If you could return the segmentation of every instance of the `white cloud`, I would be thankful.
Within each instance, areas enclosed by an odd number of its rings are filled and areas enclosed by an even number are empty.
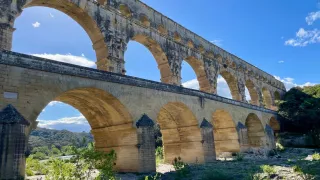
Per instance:
[[[219,76],[217,80],[217,94],[220,96],[228,98],[232,98],[229,88],[226,81],[220,76]],[[184,88],[185,87],[187,88],[199,90],[199,84],[197,79],[193,79],[193,80],[188,81],[182,84]]]
[[[277,62],[279,63],[284,63],[286,61],[281,60],[279,61]]]
[[[320,11],[316,11],[318,12],[314,12],[308,13],[310,14],[306,17],[306,21],[308,25],[312,25],[316,20],[320,19]]]
[[[224,41],[220,39],[216,39],[216,40],[209,41],[212,43],[218,46],[222,46],[222,41]]]
[[[290,78],[290,77],[283,78],[283,79],[278,76],[274,76],[276,79],[284,83],[285,86],[287,90],[289,90],[293,87],[297,87],[297,86],[301,87],[308,86],[313,86],[317,84],[318,83],[305,82],[307,83],[302,84],[298,84],[293,81],[295,81],[294,78]]]
[[[42,25],[38,22],[36,22],[31,25],[35,28],[41,27],[39,26]]]
[[[54,15],[51,13],[49,13],[50,17],[53,18],[54,18]]]
[[[63,54],[48,54],[44,53],[46,54],[31,54],[31,55],[48,59],[55,60],[61,62],[63,62],[78,65],[86,67],[95,67],[95,63],[92,61],[91,61],[85,57],[81,56],[75,56],[71,54],[61,55]]]
[[[64,103],[57,101],[51,101],[48,105],[48,106],[52,106],[64,104]]]
[[[53,129],[67,129],[71,131],[81,132],[82,131],[89,131],[90,129],[90,125],[89,125],[87,120],[86,119],[83,115],[78,115],[80,116],[70,117],[65,117],[60,119],[54,120],[36,120],[39,122],[38,126],[42,128]]]
[[[294,38],[288,39],[290,40],[285,41],[285,45],[287,45],[297,47],[303,47],[308,45],[309,44],[319,43],[320,41],[320,30],[316,29],[312,30],[305,30],[304,28],[300,28],[298,32],[296,33],[296,37]]]

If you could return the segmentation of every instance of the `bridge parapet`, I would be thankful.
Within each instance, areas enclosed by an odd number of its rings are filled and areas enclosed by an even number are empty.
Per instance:
[[[268,113],[277,114],[277,112],[266,108],[235,100],[222,97],[217,95],[204,92],[192,89],[185,88],[181,86],[172,85],[139,78],[135,77],[118,74],[80,66],[51,60],[33,56],[14,52],[10,51],[0,51],[0,64],[19,67],[36,70],[60,74],[64,75],[68,75],[98,80],[140,87],[181,94],[198,97],[202,100],[209,99],[246,108]]]

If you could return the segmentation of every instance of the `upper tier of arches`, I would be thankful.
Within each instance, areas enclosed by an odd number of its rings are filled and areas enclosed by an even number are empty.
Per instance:
[[[117,3],[113,0],[108,5],[105,1],[100,1],[104,6],[98,6],[97,2],[86,0],[56,1],[34,0],[28,0],[22,3],[14,1],[11,5],[2,4],[0,9],[4,9],[3,14],[8,24],[12,26],[16,17],[21,13],[24,8],[39,6],[54,8],[66,14],[76,21],[86,31],[92,42],[96,55],[97,60],[96,62],[98,69],[108,71],[125,74],[124,59],[124,52],[126,51],[127,43],[131,40],[137,41],[147,47],[154,57],[158,65],[161,76],[161,82],[170,84],[181,85],[181,62],[184,60],[191,65],[197,77],[201,91],[209,93],[216,93],[217,87],[217,78],[220,73],[227,82],[234,100],[245,101],[245,86],[248,88],[252,104],[266,107],[270,109],[275,109],[275,99],[279,99],[285,91],[282,83],[274,78],[251,65],[214,46],[196,38],[190,38],[189,31],[184,32],[178,25],[175,31],[168,25],[172,22],[166,19],[161,23],[154,19],[150,18],[150,11],[140,6],[140,2],[129,2],[125,3],[121,0]],[[132,9],[138,9],[142,11],[138,14]],[[112,9],[107,9],[103,7],[109,5]]]

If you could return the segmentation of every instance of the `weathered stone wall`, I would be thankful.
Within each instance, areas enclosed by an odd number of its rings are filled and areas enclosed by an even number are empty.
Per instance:
[[[155,167],[148,165],[152,162],[152,155],[155,149],[150,149],[153,143],[148,135],[152,135],[152,129],[148,127],[136,127],[143,114],[147,114],[150,119],[159,124],[163,135],[166,162],[171,162],[174,157],[182,157],[186,162],[193,163],[211,162],[217,152],[233,152],[240,151],[239,140],[241,145],[241,138],[237,137],[236,125],[240,123],[248,126],[248,134],[257,133],[261,136],[257,143],[263,147],[267,147],[264,127],[268,124],[275,123],[276,112],[271,110],[239,101],[224,98],[212,94],[185,88],[112,73],[44,59],[27,55],[4,51],[0,55],[0,110],[10,104],[14,106],[31,124],[34,129],[37,124],[36,119],[46,105],[51,101],[55,100],[64,102],[78,109],[86,118],[91,126],[97,149],[107,151],[114,149],[118,155],[116,167],[121,171],[129,171],[144,172]],[[259,132],[252,131],[249,126],[253,125],[247,120],[251,114],[255,114],[255,125],[259,125]],[[202,126],[203,119],[207,119],[213,125],[212,129]],[[214,142],[215,134],[219,140],[226,140],[223,144]],[[229,117],[228,122],[224,117],[226,112]],[[225,126],[231,131],[224,131]],[[30,132],[30,127],[26,132]]]
[[[123,74],[126,72],[124,65],[124,54],[127,47],[127,43],[131,40],[136,41],[146,46],[153,55],[158,64],[162,82],[172,84],[181,85],[181,65],[183,60],[189,63],[196,73],[199,83],[201,92],[202,91],[216,94],[217,86],[217,78],[220,73],[225,78],[231,90],[233,99],[246,102],[245,91],[245,87],[249,88],[252,104],[266,107],[272,109],[276,109],[274,101],[274,93],[283,95],[285,91],[284,85],[269,74],[261,70],[204,39],[139,1],[119,0],[101,0],[97,1],[85,0],[70,0],[56,1],[34,0],[26,0],[24,1],[0,2],[0,22],[1,26],[0,35],[0,49],[10,50],[12,38],[14,20],[17,18],[24,8],[35,6],[44,6],[54,8],[67,14],[81,25],[88,34],[92,42],[97,58],[97,65],[98,69]]]

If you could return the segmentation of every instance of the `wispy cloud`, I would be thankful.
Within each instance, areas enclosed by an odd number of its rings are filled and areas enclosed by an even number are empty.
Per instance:
[[[40,27],[41,24],[38,22],[34,22],[36,23],[32,23],[32,25],[35,29],[36,28]]]
[[[75,56],[71,54],[65,54],[67,55],[59,54],[49,54],[43,53],[45,54],[31,54],[31,55],[48,59],[55,60],[61,62],[63,62],[78,65],[86,67],[95,67],[95,63],[92,61],[83,56]]]
[[[306,17],[306,21],[308,25],[312,25],[316,20],[320,19],[320,11],[316,11],[318,12],[314,12],[308,13],[310,14]]]
[[[212,43],[218,46],[222,46],[222,44],[223,40],[219,39],[214,40],[210,41]]]
[[[285,45],[297,47],[304,47],[308,45],[309,44],[319,43],[320,41],[320,32],[318,29],[310,30],[305,30],[304,28],[300,28],[298,32],[296,32],[296,37],[294,38],[288,39],[290,40],[285,41]]]
[[[51,13],[49,13],[50,17],[53,18],[54,18],[54,15]]]
[[[279,76],[274,76],[276,79],[284,83],[285,86],[287,90],[289,90],[293,87],[297,87],[312,86],[316,85],[318,83],[305,82],[307,83],[299,84],[295,83],[295,79],[293,78],[288,77],[284,78],[280,78]]]
[[[223,77],[219,76],[217,80],[217,94],[220,96],[225,97],[231,99],[232,99],[232,96],[228,85],[226,81]],[[188,81],[182,84],[184,88],[185,87],[187,88],[199,90],[199,83],[197,79],[193,79],[193,80]],[[246,96],[247,100],[251,100],[250,95],[248,91],[246,91]]]
[[[50,106],[60,105],[65,104],[59,101],[52,101],[47,105]]]
[[[54,129],[62,130],[63,129],[67,129],[71,131],[79,132],[86,131],[88,132],[91,129],[89,124],[85,117],[82,115],[78,115],[80,116],[70,117],[65,117],[60,119],[54,120],[36,120],[40,122],[39,123],[38,126],[43,128]]]
[[[278,63],[281,63],[279,64],[286,62],[282,60],[278,61]]]

